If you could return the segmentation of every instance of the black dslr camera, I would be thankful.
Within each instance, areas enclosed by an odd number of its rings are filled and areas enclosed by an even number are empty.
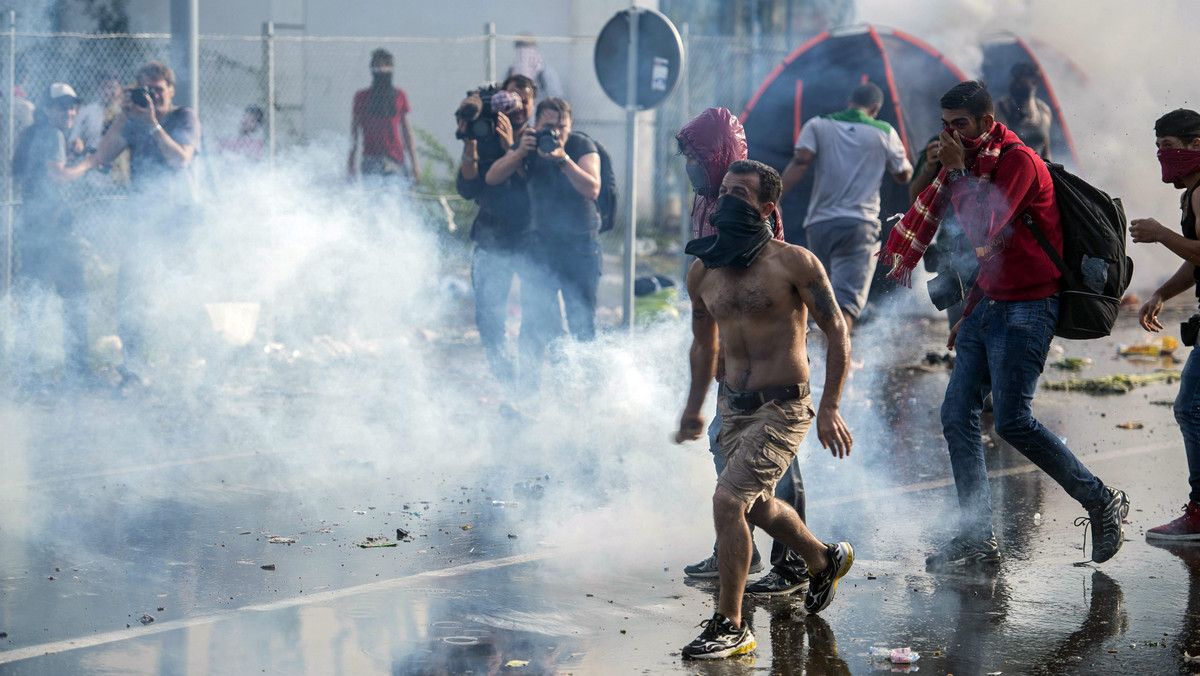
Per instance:
[[[145,108],[151,107],[153,100],[150,90],[146,87],[134,87],[129,89],[131,101],[134,105]]]
[[[480,140],[492,137],[495,133],[496,113],[507,114],[520,107],[521,100],[518,94],[506,90],[498,84],[491,84],[467,92],[468,101],[462,104],[455,113],[456,119],[461,122],[466,122],[465,130],[456,131],[456,138]],[[474,102],[474,97],[478,97],[479,103]]]
[[[1186,346],[1195,346],[1200,330],[1200,314],[1194,314],[1186,322],[1182,322],[1180,326],[1181,342]]]
[[[560,136],[556,128],[548,127],[536,132],[537,148],[540,152],[548,154],[559,148],[561,144]]]

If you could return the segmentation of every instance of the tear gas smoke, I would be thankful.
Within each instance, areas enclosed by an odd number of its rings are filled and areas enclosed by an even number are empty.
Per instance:
[[[1129,218],[1153,217],[1169,227],[1177,227],[1179,191],[1161,182],[1155,154],[1153,122],[1163,114],[1178,107],[1200,108],[1200,94],[1188,85],[1186,70],[1169,66],[1186,61],[1194,50],[1193,36],[1200,27],[1200,21],[1187,3],[1167,2],[1144,6],[1111,0],[1054,2],[954,0],[914,3],[859,0],[858,19],[911,32],[945,54],[970,77],[979,77],[982,60],[981,42],[988,34],[1009,30],[1029,43],[1042,65],[1064,113],[1080,160],[1079,174],[1111,194],[1122,198]],[[1136,266],[1130,290],[1146,295],[1179,266],[1179,260],[1159,245],[1129,244],[1129,252]],[[988,83],[994,94],[1007,88],[1007,82]]]

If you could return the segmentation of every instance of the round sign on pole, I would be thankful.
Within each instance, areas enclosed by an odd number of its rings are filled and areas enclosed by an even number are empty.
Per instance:
[[[666,16],[652,9],[631,7],[614,15],[600,32],[595,45],[594,62],[597,77],[606,95],[618,105],[625,107],[628,99],[627,89],[628,79],[627,63],[630,49],[630,16],[637,12],[637,48],[636,107],[640,110],[656,107],[668,96],[677,84],[682,70],[683,48],[681,39],[674,26]]]

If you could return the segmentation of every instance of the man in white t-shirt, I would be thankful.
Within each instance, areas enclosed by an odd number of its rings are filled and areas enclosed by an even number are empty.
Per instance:
[[[826,268],[835,292],[835,297],[849,326],[857,321],[865,305],[881,240],[880,205],[880,183],[885,169],[898,183],[905,184],[912,178],[912,167],[902,140],[888,123],[875,119],[882,107],[884,94],[875,84],[865,83],[854,88],[845,111],[810,119],[804,126],[796,143],[794,155],[782,175],[784,195],[803,179],[810,167],[815,167],[813,189],[804,225],[809,248]]]

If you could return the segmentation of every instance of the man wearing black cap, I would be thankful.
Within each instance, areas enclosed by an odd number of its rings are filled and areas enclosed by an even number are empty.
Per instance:
[[[1157,318],[1165,301],[1193,288],[1200,298],[1200,242],[1197,235],[1197,215],[1200,211],[1200,197],[1196,189],[1200,184],[1200,113],[1186,109],[1177,109],[1159,118],[1155,125],[1156,143],[1163,181],[1185,190],[1181,200],[1182,218],[1181,223],[1182,235],[1167,228],[1153,218],[1133,219],[1129,232],[1135,243],[1160,243],[1184,261],[1178,270],[1154,292],[1140,310],[1140,323],[1146,330],[1157,332],[1164,328]],[[1184,368],[1174,408],[1175,417],[1181,429],[1189,470],[1190,493],[1181,515],[1173,521],[1147,530],[1146,540],[1163,542],[1200,540],[1200,358],[1194,348]],[[1185,326],[1191,329],[1182,331],[1185,344],[1194,345],[1200,317],[1194,316]]]
[[[73,231],[73,215],[61,187],[78,179],[95,166],[94,155],[88,155],[76,164],[67,166],[66,137],[74,123],[79,101],[73,89],[65,83],[53,83],[47,90],[43,106],[37,111],[35,123],[23,133],[14,154],[13,169],[22,197],[21,217],[15,235],[17,267],[12,290],[19,311],[14,352],[14,371],[17,387],[24,389],[33,385],[34,309],[45,294],[53,287],[62,299],[64,328],[65,382],[77,381],[87,375],[87,306],[81,246]]]

